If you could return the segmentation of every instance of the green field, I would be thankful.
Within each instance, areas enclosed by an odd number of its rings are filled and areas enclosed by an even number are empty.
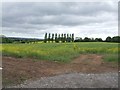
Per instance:
[[[100,54],[104,56],[103,59],[106,61],[113,61],[117,62],[118,58],[118,51],[120,51],[120,49],[118,49],[118,43],[114,43],[98,42],[79,42],[77,43],[44,43],[28,44],[2,44],[2,48],[1,50],[3,55],[7,56],[11,56],[21,58],[33,58],[37,60],[49,60],[53,61],[68,62],[72,60],[74,58],[80,55],[81,54]]]

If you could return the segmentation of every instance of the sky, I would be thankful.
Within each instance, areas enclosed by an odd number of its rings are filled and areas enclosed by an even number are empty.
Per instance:
[[[110,37],[117,36],[118,34],[118,4],[119,3],[110,1],[108,2],[6,2],[2,3],[2,34],[6,36],[13,37],[35,38],[39,38],[43,39],[46,32],[47,33],[56,33],[60,34],[65,33],[71,34],[74,33],[75,37],[80,37],[85,38],[83,37],[96,38],[100,38],[104,39],[108,36],[112,36]]]

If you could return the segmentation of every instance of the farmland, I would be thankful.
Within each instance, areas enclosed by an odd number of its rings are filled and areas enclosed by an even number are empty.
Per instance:
[[[98,42],[81,42],[77,43],[44,43],[28,44],[3,44],[2,47],[2,52],[3,56],[11,56],[19,58],[33,58],[39,60],[46,60],[62,62],[68,62],[72,60],[74,58],[80,55],[81,54],[101,54],[105,57],[102,58],[105,59],[107,61],[115,61],[115,63],[118,59],[118,50],[119,50],[118,47],[118,43],[114,43]]]
[[[1,44],[2,48],[0,49],[2,53],[3,58],[2,56],[3,76],[3,86],[5,86],[13,84],[19,84],[26,80],[31,79],[39,78],[42,77],[55,75],[73,72],[93,73],[112,72],[117,71],[118,52],[119,52],[120,49],[118,49],[118,43],[95,42],[84,42],[72,43],[74,42],[68,43],[48,43],[38,42],[40,43],[26,44]]]

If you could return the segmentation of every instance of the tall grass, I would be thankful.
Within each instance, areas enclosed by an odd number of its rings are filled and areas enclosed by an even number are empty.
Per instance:
[[[76,57],[81,54],[103,54],[107,56],[105,57],[110,57],[108,56],[112,54],[114,59],[116,54],[117,55],[120,50],[118,47],[118,43],[113,43],[97,42],[80,42],[78,43],[47,43],[31,44],[3,44],[2,46],[2,50],[1,50],[3,55],[10,56],[12,56],[22,58],[35,58],[41,60],[39,59],[46,60],[50,60],[64,62],[68,62],[74,58],[75,57]],[[110,58],[107,58],[108,62],[109,61],[108,59]],[[111,59],[110,61],[112,61]]]

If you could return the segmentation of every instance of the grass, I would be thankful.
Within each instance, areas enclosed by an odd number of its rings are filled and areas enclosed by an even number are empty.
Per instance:
[[[118,47],[118,43],[114,43],[98,42],[81,42],[77,43],[45,43],[29,44],[4,44],[2,45],[2,49],[0,49],[1,52],[2,50],[2,54],[8,56],[12,56],[20,58],[32,58],[40,60],[40,59],[45,60],[49,60],[61,62],[68,62],[72,60],[74,58],[80,55],[81,54],[103,54],[104,56],[104,60],[110,62],[112,61],[113,62],[118,60],[117,55],[118,55],[118,51],[120,51],[120,49]]]
[[[118,58],[119,60],[118,55],[119,54],[106,54],[104,55],[103,56],[103,60],[107,62],[118,62]]]

